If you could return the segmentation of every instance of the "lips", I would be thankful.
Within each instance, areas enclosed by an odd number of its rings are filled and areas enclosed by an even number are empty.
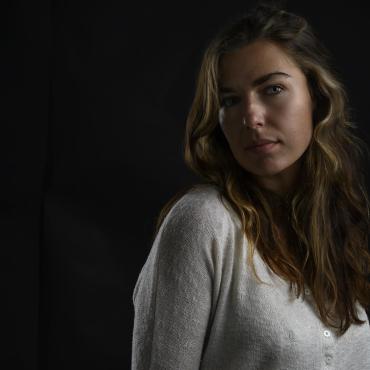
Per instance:
[[[270,143],[277,143],[278,141],[269,140],[265,139],[261,140],[260,140],[256,142],[251,145],[248,146],[244,149],[250,149],[260,146]]]

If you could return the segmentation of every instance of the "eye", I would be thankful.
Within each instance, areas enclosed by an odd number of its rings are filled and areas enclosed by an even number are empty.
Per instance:
[[[221,100],[221,106],[228,107],[229,107],[234,104],[237,99],[236,97],[228,96],[230,97],[226,97]]]
[[[269,94],[267,95],[276,95],[280,94],[281,91],[284,90],[280,85],[271,85],[269,86],[265,89],[266,91],[270,89],[274,89],[273,88],[275,89],[275,93]],[[279,89],[277,93],[276,91],[276,88]]]

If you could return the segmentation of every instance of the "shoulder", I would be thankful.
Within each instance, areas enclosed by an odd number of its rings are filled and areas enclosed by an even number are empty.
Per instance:
[[[164,226],[176,226],[180,228],[197,231],[202,230],[213,234],[222,231],[227,224],[238,222],[236,215],[229,203],[222,195],[221,191],[217,186],[209,184],[197,184],[180,198],[175,203],[170,210],[163,222]]]

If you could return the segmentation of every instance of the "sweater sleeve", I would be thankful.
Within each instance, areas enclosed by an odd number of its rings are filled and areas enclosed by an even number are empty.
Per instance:
[[[204,208],[178,203],[166,217],[154,241],[148,257],[140,273],[134,289],[133,300],[135,314],[132,345],[132,370],[144,370],[169,369],[194,370],[199,368],[211,310],[213,272],[212,253],[212,248],[216,240],[211,230],[208,216]]]

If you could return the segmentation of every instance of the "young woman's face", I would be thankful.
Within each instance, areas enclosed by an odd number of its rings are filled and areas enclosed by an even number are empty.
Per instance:
[[[313,127],[312,118],[313,105],[305,76],[284,51],[274,44],[266,41],[256,41],[250,44],[223,56],[220,63],[220,93],[221,107],[219,113],[220,124],[234,157],[243,168],[250,173],[259,185],[282,195],[293,190],[299,175],[300,159],[311,141]],[[261,147],[257,150],[248,148],[258,139],[267,139],[277,143]],[[267,79],[266,75],[276,72],[282,73],[272,75]]]

